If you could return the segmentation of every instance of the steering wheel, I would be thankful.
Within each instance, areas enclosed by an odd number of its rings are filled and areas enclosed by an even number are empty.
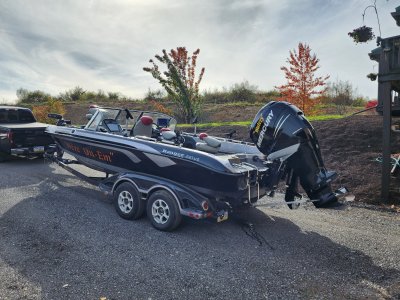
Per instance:
[[[158,139],[161,135],[161,127],[159,127],[156,123],[152,123],[152,138],[154,138]]]

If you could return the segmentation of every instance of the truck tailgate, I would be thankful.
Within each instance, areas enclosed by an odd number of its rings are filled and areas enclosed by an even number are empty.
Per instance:
[[[41,128],[22,128],[18,129],[16,128],[12,129],[12,146],[20,148],[21,147],[44,146],[54,143],[52,139],[49,135],[44,132],[45,127]]]

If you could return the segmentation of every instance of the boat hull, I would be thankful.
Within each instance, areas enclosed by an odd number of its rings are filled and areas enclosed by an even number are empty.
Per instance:
[[[251,180],[259,180],[255,177],[257,172],[252,168],[244,166],[234,168],[229,161],[232,155],[227,155],[216,158],[212,155],[195,150],[182,148],[176,146],[150,141],[132,138],[109,136],[108,134],[96,133],[90,134],[79,132],[75,134],[67,133],[51,133],[54,139],[59,147],[76,158],[81,163],[97,170],[112,174],[116,173],[133,172],[157,176],[183,184],[206,196],[221,200],[240,202],[249,197],[249,188],[251,197],[256,197],[260,190],[258,185],[256,190],[248,185]]]

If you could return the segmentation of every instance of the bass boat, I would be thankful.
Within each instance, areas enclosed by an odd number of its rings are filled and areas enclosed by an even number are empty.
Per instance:
[[[143,201],[150,199],[147,204],[148,214],[154,226],[162,230],[172,230],[179,223],[176,216],[170,220],[175,205],[179,215],[185,215],[197,218],[215,216],[223,218],[219,209],[221,204],[236,207],[253,204],[267,193],[272,194],[282,180],[286,180],[286,190],[285,199],[291,209],[300,195],[298,189],[299,184],[317,207],[329,206],[337,202],[337,192],[332,192],[330,184],[337,174],[326,170],[314,129],[299,109],[293,105],[286,102],[269,102],[256,115],[250,127],[251,143],[225,138],[209,136],[205,133],[189,133],[176,131],[176,119],[163,113],[115,108],[97,108],[88,115],[89,121],[86,126],[80,128],[72,126],[59,115],[52,115],[59,120],[57,125],[51,125],[45,130],[55,141],[54,155],[61,162],[64,151],[74,156],[79,163],[111,175],[102,183],[101,188],[114,196],[118,213],[124,218],[137,218],[143,210]],[[124,192],[119,190],[121,183],[130,183],[131,193],[133,186],[139,197],[130,206],[130,210],[125,210],[131,198],[123,198]],[[153,191],[158,191],[159,200],[151,198]],[[165,195],[169,193],[175,201],[169,201]],[[164,190],[164,194],[159,195],[159,189]],[[165,218],[166,210],[170,216]]]

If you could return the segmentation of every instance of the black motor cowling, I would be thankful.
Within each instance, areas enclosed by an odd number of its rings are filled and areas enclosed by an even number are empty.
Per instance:
[[[287,181],[288,187],[286,200],[290,202],[290,195],[294,195],[298,194],[296,188],[298,180],[309,198],[317,201],[313,203],[318,207],[328,206],[338,201],[330,186],[330,182],[336,176],[335,172],[327,171],[323,162],[319,145],[314,129],[304,116],[302,111],[295,106],[287,102],[271,102],[266,105],[258,112],[251,125],[250,132],[250,136],[252,140],[263,154],[267,155],[269,159],[276,160],[285,161],[285,173],[288,177]]]

